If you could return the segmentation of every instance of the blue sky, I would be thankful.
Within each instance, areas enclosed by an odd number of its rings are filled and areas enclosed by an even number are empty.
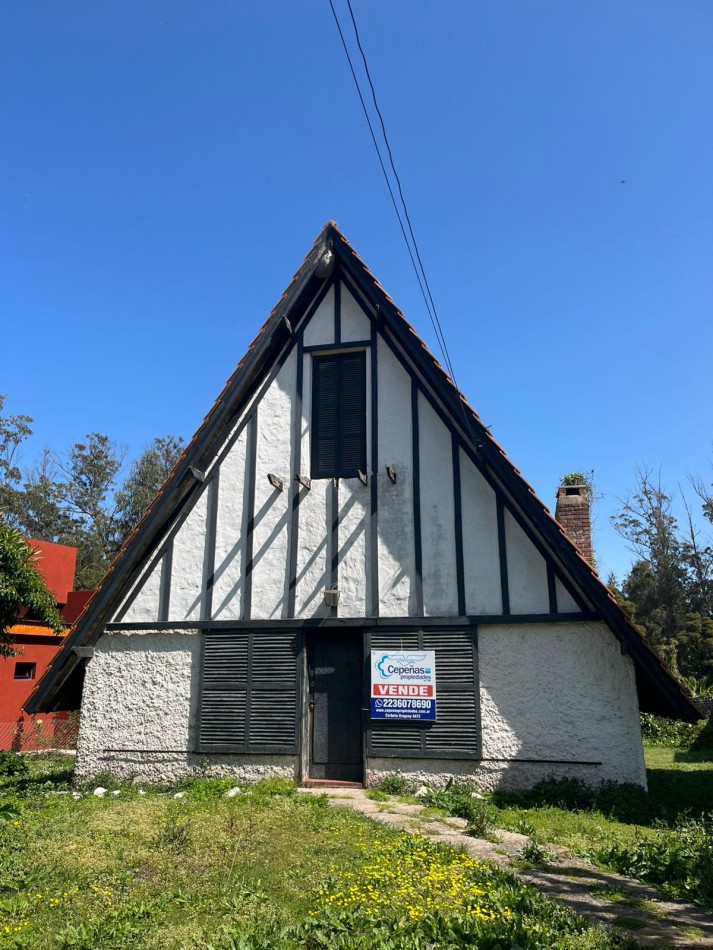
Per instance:
[[[601,493],[594,538],[602,572],[624,573],[631,557],[607,523],[642,463],[658,468],[672,489],[691,472],[713,479],[711,459],[713,176],[713,7],[709,0],[470,0],[353,1],[422,253],[460,386],[539,496],[552,507],[559,476],[592,467]],[[333,218],[434,351],[435,344],[326,0],[256,4],[170,0],[8,0],[0,6],[0,319],[3,354],[0,383],[9,411],[34,416],[35,435],[23,452],[29,464],[45,444],[59,451],[90,431],[106,432],[136,455],[155,435],[191,435],[326,221]],[[345,0],[334,0],[346,27]]]

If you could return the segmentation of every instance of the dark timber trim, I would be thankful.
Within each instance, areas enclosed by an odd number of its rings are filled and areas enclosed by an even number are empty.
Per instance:
[[[414,581],[416,614],[423,614],[424,608],[422,566],[421,507],[420,502],[420,452],[419,429],[418,396],[418,388],[415,379],[411,376],[412,450],[412,476],[413,500],[414,546],[415,574]]]
[[[250,418],[250,423],[248,429],[247,464],[247,483],[248,503],[245,521],[246,525],[245,536],[245,561],[242,615],[242,619],[247,620],[251,617],[252,607],[253,540],[255,505],[256,472],[257,462],[258,420],[258,406],[254,405]]]
[[[335,270],[334,287],[334,337],[335,345],[339,346],[341,343],[341,285],[338,266]]]
[[[474,692],[476,723],[476,748],[478,757],[482,756],[482,740],[483,736],[482,721],[482,709],[480,691],[480,656],[479,627],[476,625],[473,631],[473,641],[475,653],[474,658]]]
[[[348,341],[337,344],[321,344],[305,345],[302,350],[306,353],[340,353],[363,350],[371,347],[371,340],[359,340],[357,341]]]
[[[171,539],[167,544],[161,562],[161,573],[158,617],[159,621],[168,621],[170,614],[171,578],[172,572],[173,550],[173,540]]]
[[[105,629],[113,631],[132,630],[168,631],[176,629],[199,630],[208,627],[215,630],[258,629],[272,629],[276,627],[298,627],[309,629],[324,627],[336,629],[358,627],[366,629],[397,629],[405,632],[428,628],[455,628],[488,626],[503,624],[523,624],[590,623],[601,619],[597,613],[571,613],[549,614],[473,615],[450,617],[402,617],[355,618],[321,617],[297,618],[281,620],[270,619],[224,620],[202,621],[197,620],[157,622],[146,621],[108,623]]]
[[[452,459],[454,502],[454,524],[456,567],[458,612],[461,616],[466,614],[465,578],[463,544],[462,505],[461,477],[460,466],[460,449],[459,442],[454,432],[451,432],[452,440]]]
[[[330,553],[331,557],[330,572],[330,587],[333,589],[338,589],[339,577],[339,523],[340,519],[339,504],[339,481],[336,477],[331,480],[330,495],[330,520],[331,524],[330,535]],[[330,609],[333,617],[338,617],[338,606]]]
[[[207,518],[204,554],[204,591],[202,615],[202,619],[212,620],[213,600],[213,592],[215,577],[216,534],[217,528],[220,468],[216,468],[215,472],[210,480],[208,487]]]
[[[289,570],[287,616],[294,617],[296,607],[297,567],[298,556],[299,528],[300,483],[292,479],[290,490],[292,495],[291,504],[291,527],[289,557]],[[303,338],[303,331],[297,336],[297,357],[295,397],[293,407],[292,434],[292,471],[298,474],[301,470],[302,412],[304,353]]]
[[[556,587],[555,578],[555,571],[549,559],[547,562],[547,579],[548,587],[549,607],[550,613],[555,614],[558,612]]]
[[[498,543],[501,587],[502,605],[503,614],[510,615],[509,588],[509,583],[507,557],[507,550],[504,513],[505,511],[503,499],[498,493],[496,498]]]
[[[376,618],[379,614],[380,604],[378,534],[378,437],[379,433],[378,408],[378,341],[376,323],[371,321],[370,379],[371,403],[371,462],[369,552],[371,599],[371,614]]]

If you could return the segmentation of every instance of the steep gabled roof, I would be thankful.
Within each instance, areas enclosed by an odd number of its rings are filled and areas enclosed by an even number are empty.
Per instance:
[[[26,704],[27,711],[36,712],[53,708],[61,691],[71,686],[83,662],[77,654],[97,641],[116,604],[116,599],[138,579],[148,553],[157,545],[179,512],[201,486],[194,473],[204,471],[262,379],[292,344],[294,328],[325,285],[326,260],[331,252],[336,258],[342,275],[376,314],[379,329],[418,381],[427,397],[447,416],[465,451],[512,511],[545,556],[549,558],[591,611],[605,621],[636,665],[640,704],[646,710],[695,722],[701,714],[628,619],[607,588],[522,477],[441,366],[333,222],[328,222],[280,299],[139,524],[130,535],[53,662]]]

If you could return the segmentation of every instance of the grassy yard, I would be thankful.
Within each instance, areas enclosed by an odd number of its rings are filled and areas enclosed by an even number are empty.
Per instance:
[[[649,794],[640,796],[633,790],[610,794],[590,803],[577,802],[577,790],[546,788],[523,802],[514,796],[495,796],[496,810],[491,819],[497,826],[527,834],[537,841],[562,845],[601,866],[642,879],[659,887],[665,895],[691,899],[713,908],[713,753],[651,746],[645,749]]]
[[[197,780],[169,790],[117,787],[118,795],[73,797],[66,764],[55,762],[50,768],[35,759],[30,771],[0,778],[0,948],[103,950],[129,948],[202,948],[206,950],[287,950],[294,947],[366,950],[417,950],[422,947],[537,948],[581,950],[628,947],[629,939],[597,931],[503,873],[451,849],[440,848],[419,837],[391,831],[345,809],[330,808],[323,797],[300,795],[285,781],[267,781],[227,798],[230,781]]]

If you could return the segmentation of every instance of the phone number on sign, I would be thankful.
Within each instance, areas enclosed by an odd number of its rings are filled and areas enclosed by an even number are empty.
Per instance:
[[[380,708],[395,708],[418,709],[430,709],[432,704],[432,700],[424,699],[407,699],[387,698],[379,701],[377,704]]]

